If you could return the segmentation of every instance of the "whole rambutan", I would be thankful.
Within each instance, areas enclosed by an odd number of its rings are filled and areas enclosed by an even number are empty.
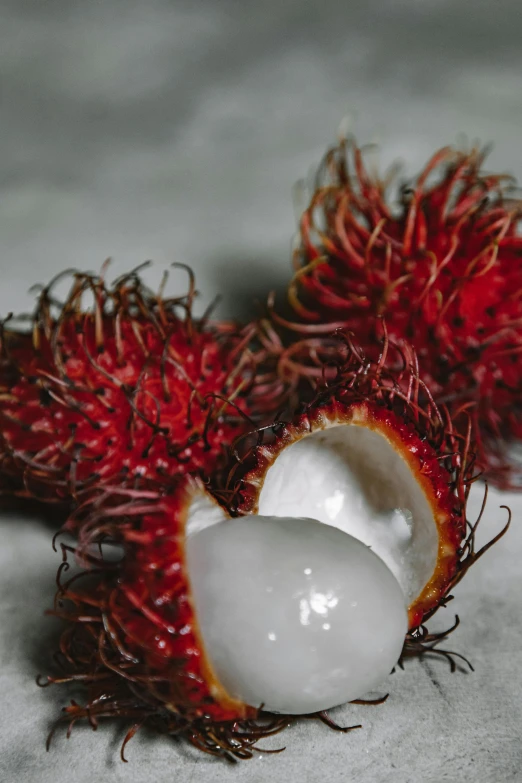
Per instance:
[[[406,362],[400,375],[389,369],[386,343],[378,362],[367,361],[346,338],[344,360],[330,386],[292,422],[276,423],[268,443],[260,430],[239,461],[219,505],[197,479],[185,478],[168,494],[122,489],[99,491],[76,509],[64,530],[80,531],[77,547],[64,543],[54,614],[66,621],[59,652],[64,674],[48,678],[47,683],[81,682],[87,691],[85,706],[72,702],[61,719],[72,724],[86,718],[95,729],[100,718],[117,717],[133,720],[123,745],[145,723],[167,733],[182,736],[206,752],[230,758],[249,758],[256,741],[281,730],[301,715],[315,716],[337,729],[325,711],[341,702],[358,701],[384,680],[399,659],[438,652],[456,666],[451,654],[436,647],[447,634],[430,634],[422,624],[450,599],[450,592],[474,562],[507,528],[478,553],[473,550],[476,527],[466,520],[466,499],[474,474],[469,440],[456,433],[445,411],[417,403],[421,382],[413,364]],[[70,553],[85,570],[66,580]]]
[[[448,147],[436,152],[415,181],[399,188],[396,199],[388,195],[391,180],[371,175],[363,163],[363,151],[348,139],[329,151],[318,173],[315,191],[300,221],[300,235],[294,256],[296,272],[288,294],[295,316],[292,322],[273,316],[296,333],[312,337],[317,341],[339,326],[351,329],[368,349],[380,329],[379,316],[384,316],[391,340],[412,343],[417,352],[420,370],[437,401],[449,405],[453,413],[467,405],[477,425],[478,460],[500,487],[518,482],[506,455],[506,442],[522,434],[522,375],[519,360],[522,350],[522,237],[520,233],[522,205],[513,199],[511,178],[483,171],[484,152],[476,149],[464,153]]]
[[[284,389],[263,372],[252,342],[253,328],[240,328],[228,323],[214,323],[193,317],[194,282],[191,274],[188,294],[174,298],[150,292],[135,271],[108,285],[103,277],[72,271],[72,284],[65,302],[55,300],[54,281],[40,292],[30,334],[11,330],[8,318],[1,331],[0,393],[0,476],[5,491],[45,501],[69,501],[98,483],[153,488],[167,487],[178,474],[213,475],[226,463],[227,445],[265,413],[277,410]]]

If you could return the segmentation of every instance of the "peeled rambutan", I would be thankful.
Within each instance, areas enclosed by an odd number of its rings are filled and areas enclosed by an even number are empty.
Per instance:
[[[483,171],[484,152],[476,149],[464,153],[448,147],[437,151],[414,182],[399,188],[396,200],[388,196],[390,181],[369,173],[364,164],[362,151],[352,140],[344,140],[328,153],[317,177],[316,189],[300,221],[300,236],[294,256],[296,272],[288,293],[295,316],[292,323],[274,316],[296,333],[315,337],[316,341],[339,326],[352,329],[367,350],[380,330],[379,316],[384,316],[391,339],[399,343],[407,341],[416,348],[421,372],[437,401],[449,405],[454,413],[467,405],[477,425],[478,460],[500,487],[515,484],[517,477],[507,458],[506,443],[522,432],[522,376],[519,363],[522,346],[522,268],[521,203],[513,199],[511,178]]]
[[[263,372],[251,348],[252,328],[194,318],[191,305],[195,292],[191,270],[187,295],[171,298],[150,292],[135,271],[118,279],[110,287],[101,276],[73,272],[71,289],[63,304],[55,299],[53,282],[42,290],[32,319],[32,334],[10,330],[9,320],[4,322],[1,336],[0,389],[0,472],[5,490],[44,501],[69,501],[99,483],[157,488],[168,485],[178,474],[214,475],[225,463],[227,445],[264,413],[276,410],[280,391]]]
[[[473,550],[476,527],[466,520],[466,500],[474,469],[469,440],[456,433],[444,411],[418,406],[419,377],[411,365],[404,368],[409,394],[402,392],[405,379],[387,370],[386,345],[378,363],[364,360],[347,339],[345,360],[336,380],[292,422],[275,424],[272,439],[246,450],[218,504],[197,479],[185,478],[170,495],[123,489],[100,492],[78,507],[64,530],[80,531],[77,547],[64,544],[54,613],[67,621],[59,646],[64,675],[48,678],[47,683],[81,682],[88,689],[85,707],[74,702],[64,709],[63,721],[89,720],[95,728],[100,717],[127,717],[134,722],[123,744],[145,723],[187,739],[204,751],[227,757],[248,758],[256,741],[280,730],[301,715],[314,715],[335,728],[326,710],[346,701],[361,701],[366,693],[380,684],[399,659],[434,652],[446,634],[430,635],[422,623],[450,599],[449,593],[475,561],[507,528],[478,553]],[[70,552],[86,570],[65,580]],[[111,556],[109,544],[118,544],[121,557]]]

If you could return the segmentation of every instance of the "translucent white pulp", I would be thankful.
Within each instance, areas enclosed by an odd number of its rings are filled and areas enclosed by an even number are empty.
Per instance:
[[[188,570],[195,610],[206,653],[220,682],[230,695],[252,706],[288,714],[314,713],[360,697],[380,684],[398,660],[407,629],[407,616],[403,592],[390,570],[368,547],[345,532],[312,519],[252,516],[228,519],[203,529],[196,525],[187,537],[186,548]]]

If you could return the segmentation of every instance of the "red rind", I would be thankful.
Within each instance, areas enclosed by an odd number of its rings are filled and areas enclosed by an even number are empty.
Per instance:
[[[134,682],[139,690],[145,688],[158,709],[165,709],[190,722],[201,720],[224,721],[255,718],[256,710],[230,697],[220,683],[206,654],[195,615],[185,554],[185,529],[191,503],[199,493],[207,494],[202,485],[195,481],[185,481],[173,495],[161,497],[137,492],[129,499],[122,490],[107,496],[100,506],[100,499],[82,507],[68,525],[73,528],[81,517],[81,537],[75,556],[87,566],[87,573],[97,574],[95,590],[91,584],[81,591],[76,584],[63,583],[58,594],[59,605],[55,612],[69,622],[62,640],[62,650],[67,649],[68,662],[74,662],[74,675],[80,674],[97,689],[104,679],[109,694],[114,678]],[[93,546],[106,540],[123,545],[124,556],[117,566],[92,553]],[[83,660],[83,650],[88,651],[87,660]]]
[[[208,476],[226,465],[228,443],[252,425],[252,419],[279,402],[266,393],[271,380],[262,374],[249,346],[253,330],[247,327],[241,332],[226,324],[212,325],[191,318],[192,293],[176,300],[153,295],[134,274],[118,281],[110,288],[99,278],[77,272],[66,303],[52,307],[49,288],[41,294],[34,320],[32,337],[3,331],[0,371],[0,468],[7,491],[47,501],[75,499],[84,490],[101,483],[134,487],[168,488],[175,476],[188,473]],[[87,314],[82,308],[81,297],[88,292],[94,297],[95,307]]]
[[[317,178],[316,190],[301,220],[300,244],[293,257],[297,272],[289,290],[289,299],[298,321],[290,327],[300,334],[326,335],[337,325],[352,329],[367,350],[379,332],[378,316],[385,316],[390,338],[399,343],[410,342],[417,351],[422,375],[437,400],[449,405],[454,413],[467,404],[474,404],[480,460],[500,487],[517,480],[516,470],[506,457],[505,443],[522,430],[522,379],[519,362],[522,350],[522,205],[510,198],[511,181],[507,176],[486,174],[482,169],[484,153],[475,149],[466,154],[446,147],[434,155],[410,189],[402,187],[397,204],[391,206],[387,191],[389,183],[367,173],[360,150],[353,141],[344,141],[329,152]]]

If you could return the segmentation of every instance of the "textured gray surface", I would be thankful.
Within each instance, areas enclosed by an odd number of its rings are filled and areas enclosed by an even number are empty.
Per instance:
[[[437,146],[456,140],[458,132],[496,143],[489,166],[522,175],[519,151],[522,110],[520,95],[522,8],[518,2],[361,2],[272,0],[266,3],[137,1],[73,2],[0,0],[0,313],[30,307],[29,286],[71,265],[97,269],[107,255],[115,256],[114,274],[149,257],[160,262],[150,279],[159,279],[162,264],[182,260],[195,266],[204,303],[222,289],[224,312],[247,313],[250,299],[284,283],[289,273],[289,246],[295,223],[291,187],[317,162],[344,115],[351,113],[359,139],[380,141],[383,164],[401,155],[414,172]],[[450,645],[471,658],[477,672],[450,675],[444,662],[412,663],[389,679],[390,699],[383,707],[341,709],[338,720],[365,726],[349,736],[335,735],[315,724],[303,724],[280,737],[288,749],[280,757],[261,757],[236,768],[199,756],[174,743],[143,734],[128,747],[129,765],[117,760],[122,727],[104,725],[96,734],[78,726],[68,744],[58,733],[50,755],[44,752],[44,736],[66,693],[34,688],[34,674],[47,668],[52,623],[41,615],[51,602],[57,557],[49,548],[52,525],[37,517],[3,513],[0,520],[0,781],[38,782],[75,780],[180,781],[357,781],[363,783],[430,781],[522,781],[521,617],[522,499],[493,495],[482,535],[497,529],[503,518],[498,504],[508,501],[516,512],[512,531],[459,586],[457,600],[444,612],[448,624],[457,610],[464,620]]]

